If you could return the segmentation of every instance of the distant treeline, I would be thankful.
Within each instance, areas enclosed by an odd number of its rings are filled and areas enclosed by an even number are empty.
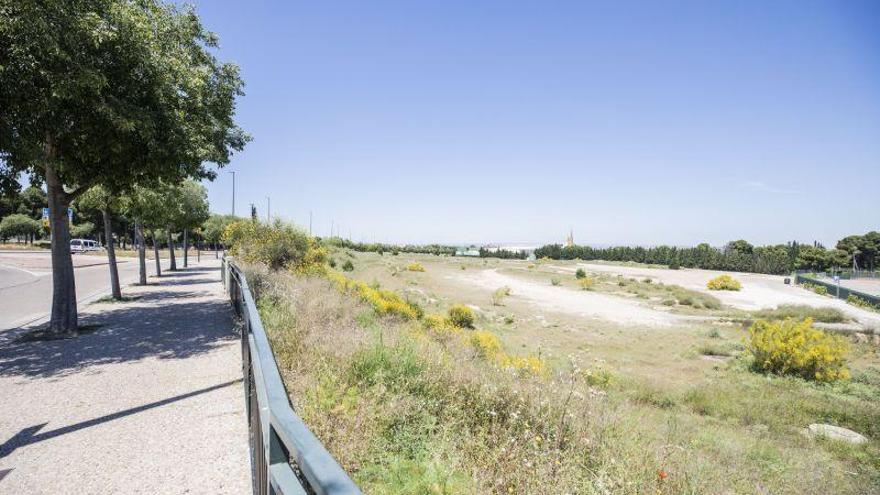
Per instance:
[[[392,254],[405,253],[414,253],[455,256],[456,251],[456,247],[437,244],[419,245],[395,245],[380,243],[367,243],[355,242],[338,237],[324,238],[324,242],[330,245],[362,252],[374,252],[382,254],[387,252]]]
[[[528,253],[524,251],[514,251],[503,249],[496,249],[492,250],[485,248],[480,248],[479,253],[480,257],[487,258],[516,259],[525,259],[528,257]]]
[[[720,249],[704,243],[694,247],[684,247],[658,246],[649,248],[624,246],[604,248],[577,245],[564,247],[558,244],[542,246],[535,251],[536,258],[624,261],[668,265],[671,269],[680,267],[776,274],[785,274],[797,269],[817,271],[826,271],[836,268],[848,269],[853,265],[854,256],[860,269],[873,269],[880,249],[880,232],[869,232],[869,234],[849,236],[839,241],[835,249],[827,249],[817,242],[811,245],[794,242],[784,244],[756,247],[744,240],[731,241]]]

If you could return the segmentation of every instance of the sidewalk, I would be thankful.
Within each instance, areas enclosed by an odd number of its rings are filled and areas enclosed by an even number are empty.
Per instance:
[[[125,287],[123,293],[137,298],[128,302],[91,304],[80,314],[80,326],[90,327],[91,332],[72,339],[53,341],[0,341],[0,494],[182,493],[243,494],[251,491],[247,428],[241,382],[240,343],[233,331],[232,311],[222,292],[218,261],[204,258],[201,265],[149,279],[152,285]]]

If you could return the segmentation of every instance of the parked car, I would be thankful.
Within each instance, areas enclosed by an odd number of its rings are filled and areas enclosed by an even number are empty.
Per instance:
[[[71,253],[81,253],[93,251],[99,251],[103,249],[102,247],[98,245],[96,241],[87,239],[72,239],[70,242],[70,249]]]

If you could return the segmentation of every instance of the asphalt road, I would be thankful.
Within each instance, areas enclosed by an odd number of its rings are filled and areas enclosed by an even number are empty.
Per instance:
[[[0,333],[23,325],[48,315],[51,309],[52,287],[51,261],[49,252],[25,252],[5,251],[0,253]],[[109,264],[105,256],[74,255],[77,300],[81,301],[109,290]],[[121,284],[136,282],[138,277],[138,266],[136,258],[119,258],[118,263]],[[154,275],[155,265],[151,259],[147,262],[148,277]]]

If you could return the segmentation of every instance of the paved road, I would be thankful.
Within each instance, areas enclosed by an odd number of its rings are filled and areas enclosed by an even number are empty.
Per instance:
[[[49,314],[51,307],[52,281],[50,252],[24,252],[6,251],[0,253],[0,332],[23,325]],[[74,255],[75,272],[78,302],[109,290],[109,279],[108,262],[105,256]],[[122,284],[137,282],[138,267],[136,258],[119,258],[118,265]],[[154,262],[148,260],[148,275],[153,275],[155,267]]]
[[[45,341],[0,341],[0,495],[39,494],[243,494],[251,492],[247,424],[242,386],[240,338],[234,333],[231,309],[220,284],[219,263],[203,259],[203,265],[169,274],[149,285],[123,288],[135,300],[89,304],[80,314],[81,322],[96,329],[72,339]]]

